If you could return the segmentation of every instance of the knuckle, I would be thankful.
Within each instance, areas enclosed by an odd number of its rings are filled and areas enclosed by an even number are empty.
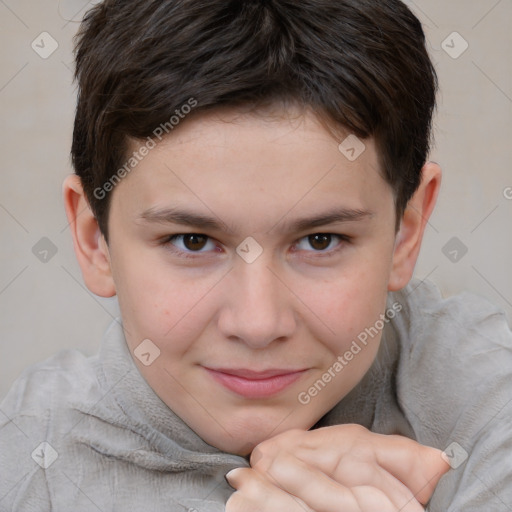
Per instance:
[[[376,454],[374,446],[365,441],[361,439],[356,439],[353,444],[351,448],[350,452],[350,456],[359,461],[371,462],[375,462],[376,458]]]
[[[264,472],[265,476],[271,480],[277,479],[279,480],[282,473],[283,463],[286,467],[286,463],[289,456],[284,452],[283,452],[275,456],[267,459],[266,464],[266,468]]]
[[[371,434],[371,433],[368,429],[361,425],[359,424],[353,423],[351,424],[347,424],[343,425],[344,429],[347,433],[352,435],[357,438],[361,437],[365,437],[369,434]]]
[[[263,471],[268,470],[274,459],[282,455],[284,452],[291,451],[298,446],[298,441],[305,433],[299,429],[292,429],[281,433],[273,437],[263,441],[254,448],[250,457],[250,465],[254,468]]]
[[[352,423],[347,425],[348,426],[356,432],[364,434],[370,433],[370,432],[367,428],[360,424],[354,423]]]
[[[372,445],[374,444],[375,438],[378,434],[373,433],[364,427],[356,424],[352,424],[348,426],[345,434],[351,446],[351,447],[359,449],[366,454],[370,449],[373,450]]]
[[[293,428],[285,431],[270,439],[269,441],[274,441],[274,443],[285,448],[295,445],[299,439],[303,437],[307,433],[297,428]]]
[[[376,475],[376,468],[375,464],[363,461],[356,457],[349,455],[341,460],[337,466],[334,473],[336,480],[345,485],[351,487],[353,486],[368,485],[375,483]]]
[[[363,462],[359,464],[358,463],[358,467],[357,471],[362,481],[368,482],[368,483],[375,479],[377,471],[375,465],[367,462]]]
[[[351,490],[358,506],[357,512],[372,512],[377,510],[380,512],[397,512],[396,508],[385,493],[374,487],[365,485],[355,487]]]
[[[258,470],[263,471],[267,470],[270,463],[269,455],[272,453],[266,446],[259,445],[255,447],[250,456],[250,463],[251,467]]]

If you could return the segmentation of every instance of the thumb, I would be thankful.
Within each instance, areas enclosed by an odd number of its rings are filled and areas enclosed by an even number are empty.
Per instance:
[[[420,452],[422,469],[424,477],[425,485],[415,493],[416,500],[425,505],[430,499],[434,491],[442,476],[448,472],[451,467],[445,459],[441,450],[426,446],[421,446]]]

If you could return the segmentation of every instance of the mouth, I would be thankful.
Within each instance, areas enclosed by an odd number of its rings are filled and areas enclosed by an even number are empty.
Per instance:
[[[277,394],[284,390],[300,379],[307,369],[272,369],[259,372],[246,369],[215,369],[204,367],[205,369],[215,381],[236,394],[250,399],[267,398]]]

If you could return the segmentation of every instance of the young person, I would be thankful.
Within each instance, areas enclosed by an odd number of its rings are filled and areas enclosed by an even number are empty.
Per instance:
[[[504,511],[512,504],[511,475],[512,336],[502,311],[470,293],[444,300],[433,285],[412,279],[426,223],[435,205],[442,175],[438,165],[427,161],[437,83],[419,20],[399,0],[262,0],[256,1],[106,0],[88,11],[77,37],[76,76],[79,88],[72,152],[75,173],[64,182],[63,193],[77,257],[88,289],[102,297],[118,297],[121,315],[106,332],[99,355],[89,359],[71,349],[25,371],[2,402],[0,510],[16,510],[326,511]]]

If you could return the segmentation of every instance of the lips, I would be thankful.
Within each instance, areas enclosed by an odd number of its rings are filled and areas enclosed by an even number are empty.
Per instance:
[[[283,369],[274,369],[262,371],[255,371],[247,369],[211,369],[214,371],[250,380],[262,380],[274,377],[292,374],[300,372],[305,370]]]
[[[303,369],[271,369],[263,371],[257,371],[246,369],[214,369],[205,367],[205,369],[215,381],[231,391],[246,398],[254,399],[270,397],[277,394],[285,389],[302,377],[307,370]]]

